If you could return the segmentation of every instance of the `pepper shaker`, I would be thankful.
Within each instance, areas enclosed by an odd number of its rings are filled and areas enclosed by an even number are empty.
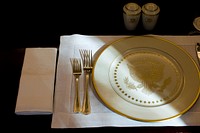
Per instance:
[[[141,7],[136,3],[127,3],[127,4],[123,6],[123,13],[124,23],[127,30],[135,30],[136,26],[137,27],[141,14]]]
[[[142,20],[144,29],[149,30],[153,30],[156,25],[159,15],[160,10],[159,6],[154,3],[147,3],[143,5],[142,8]]]

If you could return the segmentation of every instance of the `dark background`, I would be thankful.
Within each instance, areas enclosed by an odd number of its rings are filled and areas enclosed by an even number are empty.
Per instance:
[[[0,65],[1,77],[1,122],[0,129],[6,131],[15,131],[17,132],[22,131],[29,132],[33,131],[42,132],[42,131],[49,132],[102,132],[132,132],[130,133],[139,132],[152,132],[173,133],[184,132],[182,133],[199,132],[199,126],[189,127],[129,127],[123,128],[111,127],[76,129],[51,129],[51,115],[44,116],[18,116],[14,114],[19,82],[25,47],[59,47],[60,35],[67,35],[75,34],[92,35],[143,35],[147,34],[170,35],[188,35],[194,28],[192,23],[194,19],[200,15],[200,6],[198,0],[132,0],[86,0],[77,1],[75,0],[67,0],[63,2],[59,1],[48,1],[44,2],[38,1],[13,1],[1,2],[1,11],[0,15],[1,21]],[[124,13],[122,9],[125,4],[130,2],[136,2],[141,6],[148,2],[153,2],[160,6],[160,15],[155,29],[151,31],[147,31],[143,29],[141,20],[135,31],[127,31],[124,26],[122,13]]]
[[[54,1],[41,2],[33,1],[32,2],[28,1],[23,2],[17,1],[8,2],[2,5],[1,18],[1,33],[5,36],[7,44],[1,45],[4,47],[15,47],[13,48],[23,47],[34,46],[32,47],[41,46],[59,46],[59,39],[60,35],[82,34],[87,35],[138,35],[149,34],[172,35],[187,35],[194,28],[192,24],[193,20],[200,15],[200,8],[197,0],[128,0],[82,0],[78,1],[74,0],[66,0],[63,2],[54,0]],[[123,11],[123,6],[130,2],[136,2],[141,6],[148,2],[153,2],[157,4],[161,8],[160,14],[157,25],[153,31],[148,31],[144,30],[142,24],[141,20],[136,30],[132,31],[127,31],[125,28],[122,15]]]

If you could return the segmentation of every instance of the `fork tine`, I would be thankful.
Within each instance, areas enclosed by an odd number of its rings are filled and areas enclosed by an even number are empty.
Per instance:
[[[91,67],[92,65],[92,50],[81,49],[79,50],[80,52],[81,58],[83,62],[83,66],[87,67]]]
[[[87,50],[81,49],[79,50],[83,64],[84,67],[86,65],[85,52]]]
[[[87,62],[87,66],[90,67],[92,66],[92,50],[87,50],[86,52]]]
[[[73,72],[82,72],[82,70],[81,59],[77,58],[70,58],[71,64],[72,64],[72,68]]]
[[[77,63],[78,63],[76,58],[74,58],[74,72],[77,72]]]
[[[77,62],[77,71],[82,72],[81,59],[78,59]]]
[[[76,58],[70,58],[71,63],[72,65],[72,69],[74,73],[76,70]]]
[[[92,64],[92,50],[89,51],[89,57],[90,55],[89,60],[89,65],[91,68]]]
[[[70,58],[70,60],[72,67],[72,68],[73,73],[75,68],[74,65],[74,58]]]

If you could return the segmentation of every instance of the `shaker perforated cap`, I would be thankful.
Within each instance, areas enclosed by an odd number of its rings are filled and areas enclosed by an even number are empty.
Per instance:
[[[124,5],[123,10],[125,14],[130,15],[136,15],[140,13],[141,11],[141,7],[136,3],[126,3],[128,4]]]
[[[155,3],[146,3],[146,4],[142,6],[142,11],[144,14],[151,15],[157,15],[160,11],[159,5],[158,7]]]

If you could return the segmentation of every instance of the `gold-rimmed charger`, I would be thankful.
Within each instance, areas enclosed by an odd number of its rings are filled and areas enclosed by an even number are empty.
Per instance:
[[[96,92],[98,96],[105,105],[113,111],[128,118],[141,121],[160,121],[174,118],[181,115],[190,109],[194,104],[198,98],[200,91],[200,79],[199,70],[194,60],[186,51],[175,44],[162,38],[147,36],[135,36],[131,37],[126,37],[111,43],[105,48],[97,56],[95,60],[92,76],[92,81]]]

